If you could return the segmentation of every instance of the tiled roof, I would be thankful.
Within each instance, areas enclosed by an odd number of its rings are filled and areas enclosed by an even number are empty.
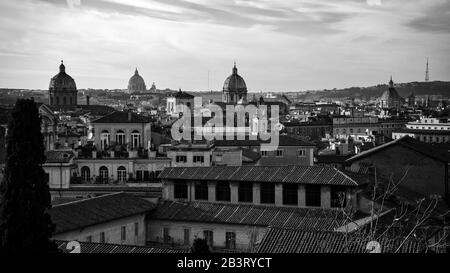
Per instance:
[[[366,253],[366,245],[371,240],[362,237],[356,238],[353,233],[347,233],[347,239],[344,232],[318,231],[310,231],[279,228],[269,228],[258,247],[258,253]],[[379,240],[382,253],[394,253],[403,240],[403,238],[390,239],[385,236]],[[399,253],[418,253],[423,251],[423,245],[417,241],[413,240],[409,240],[400,248]]]
[[[216,140],[215,143],[216,146],[260,146],[262,142],[263,143],[270,143],[270,140],[266,141],[256,140],[245,139],[247,140]],[[286,135],[279,135],[279,142],[278,146],[309,146],[314,147],[315,145],[316,144]]]
[[[164,169],[158,178],[167,179],[202,180],[231,181],[266,182],[283,183],[314,184],[323,185],[359,186],[359,182],[351,178],[347,175],[335,168],[330,167],[308,166],[215,166],[211,167],[169,167]]]
[[[375,147],[360,153],[346,160],[350,162],[361,159],[365,157],[369,156],[374,153],[378,152],[394,145],[400,145],[408,148],[432,158],[445,162],[450,162],[450,154],[448,151],[440,149],[435,146],[431,144],[425,143],[415,139],[408,136],[403,136],[403,137]]]
[[[137,114],[132,112],[118,111],[116,111],[112,113],[92,121],[92,123],[149,123],[148,119]]]
[[[345,224],[345,218],[341,211],[332,209],[311,208],[279,207],[256,205],[230,204],[202,202],[181,202],[165,200],[159,203],[157,207],[151,214],[151,219],[162,220],[199,222],[259,226],[269,226],[311,230],[332,230]]]
[[[69,163],[72,158],[73,160],[74,154],[72,151],[66,150],[51,150],[53,151],[48,151],[45,153],[46,159],[46,163]]]
[[[169,253],[187,253],[191,250],[184,248],[177,248],[155,247],[144,246],[124,245],[117,244],[97,243],[80,242],[80,253],[117,253],[136,254],[143,253],[141,254],[158,253],[164,254]],[[60,250],[64,253],[68,253],[72,251],[67,249],[67,241],[63,241],[57,240],[55,242]]]
[[[55,234],[61,233],[94,225],[126,217],[149,212],[151,210],[156,206],[153,203],[126,193],[121,192],[119,193],[114,193],[67,203],[59,205],[53,206],[50,211],[51,218],[56,227]]]

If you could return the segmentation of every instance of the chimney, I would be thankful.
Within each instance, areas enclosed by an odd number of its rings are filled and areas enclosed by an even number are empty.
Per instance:
[[[128,121],[131,121],[132,114],[130,110],[128,113]]]
[[[86,105],[90,105],[90,96],[86,96]]]

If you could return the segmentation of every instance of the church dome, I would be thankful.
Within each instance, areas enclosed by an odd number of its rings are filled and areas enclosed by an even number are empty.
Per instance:
[[[60,71],[58,74],[51,78],[49,86],[49,90],[52,91],[76,91],[76,85],[74,79],[65,72],[65,67],[63,63],[63,61],[61,61],[61,66],[60,64],[59,71]]]
[[[136,67],[135,74],[129,79],[128,86],[128,91],[131,93],[139,93],[144,92],[146,91],[146,87],[144,79],[139,75],[137,68]]]
[[[236,64],[235,63],[232,72],[232,74],[225,80],[223,88],[223,91],[230,92],[243,93],[247,93],[247,89],[246,84],[244,80],[237,72]]]
[[[381,97],[381,100],[386,100],[384,101],[391,99],[398,99],[402,98],[400,96],[394,87],[392,77],[389,83],[389,87],[388,90],[384,91]]]

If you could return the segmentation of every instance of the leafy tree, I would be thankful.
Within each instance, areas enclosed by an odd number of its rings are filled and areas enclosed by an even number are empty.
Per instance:
[[[191,253],[200,254],[210,253],[210,250],[208,245],[206,239],[196,238],[195,240],[194,238],[193,244],[191,248]]]
[[[40,119],[37,107],[33,100],[18,99],[8,122],[6,157],[6,163],[3,180],[0,185],[0,252],[8,253],[27,252],[52,252],[57,251],[56,245],[50,239],[54,228],[48,211],[51,207],[51,200],[48,183],[42,165],[45,161],[43,137],[41,132]]]

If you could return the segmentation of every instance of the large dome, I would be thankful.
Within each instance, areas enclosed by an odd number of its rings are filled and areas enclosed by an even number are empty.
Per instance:
[[[224,82],[223,91],[230,92],[243,93],[247,93],[247,89],[246,84],[244,80],[237,72],[236,63],[233,68],[232,73]]]
[[[389,87],[388,90],[384,91],[381,97],[381,100],[398,99],[402,98],[400,96],[394,87],[393,81],[391,76],[391,78],[389,83]]]
[[[49,86],[49,90],[52,91],[76,91],[76,85],[74,79],[65,72],[65,67],[62,61],[61,64],[59,68],[60,72],[58,74],[51,78]]]
[[[137,93],[144,92],[146,91],[146,87],[144,79],[139,75],[137,68],[136,67],[135,74],[129,79],[128,86],[128,91],[131,93]]]

